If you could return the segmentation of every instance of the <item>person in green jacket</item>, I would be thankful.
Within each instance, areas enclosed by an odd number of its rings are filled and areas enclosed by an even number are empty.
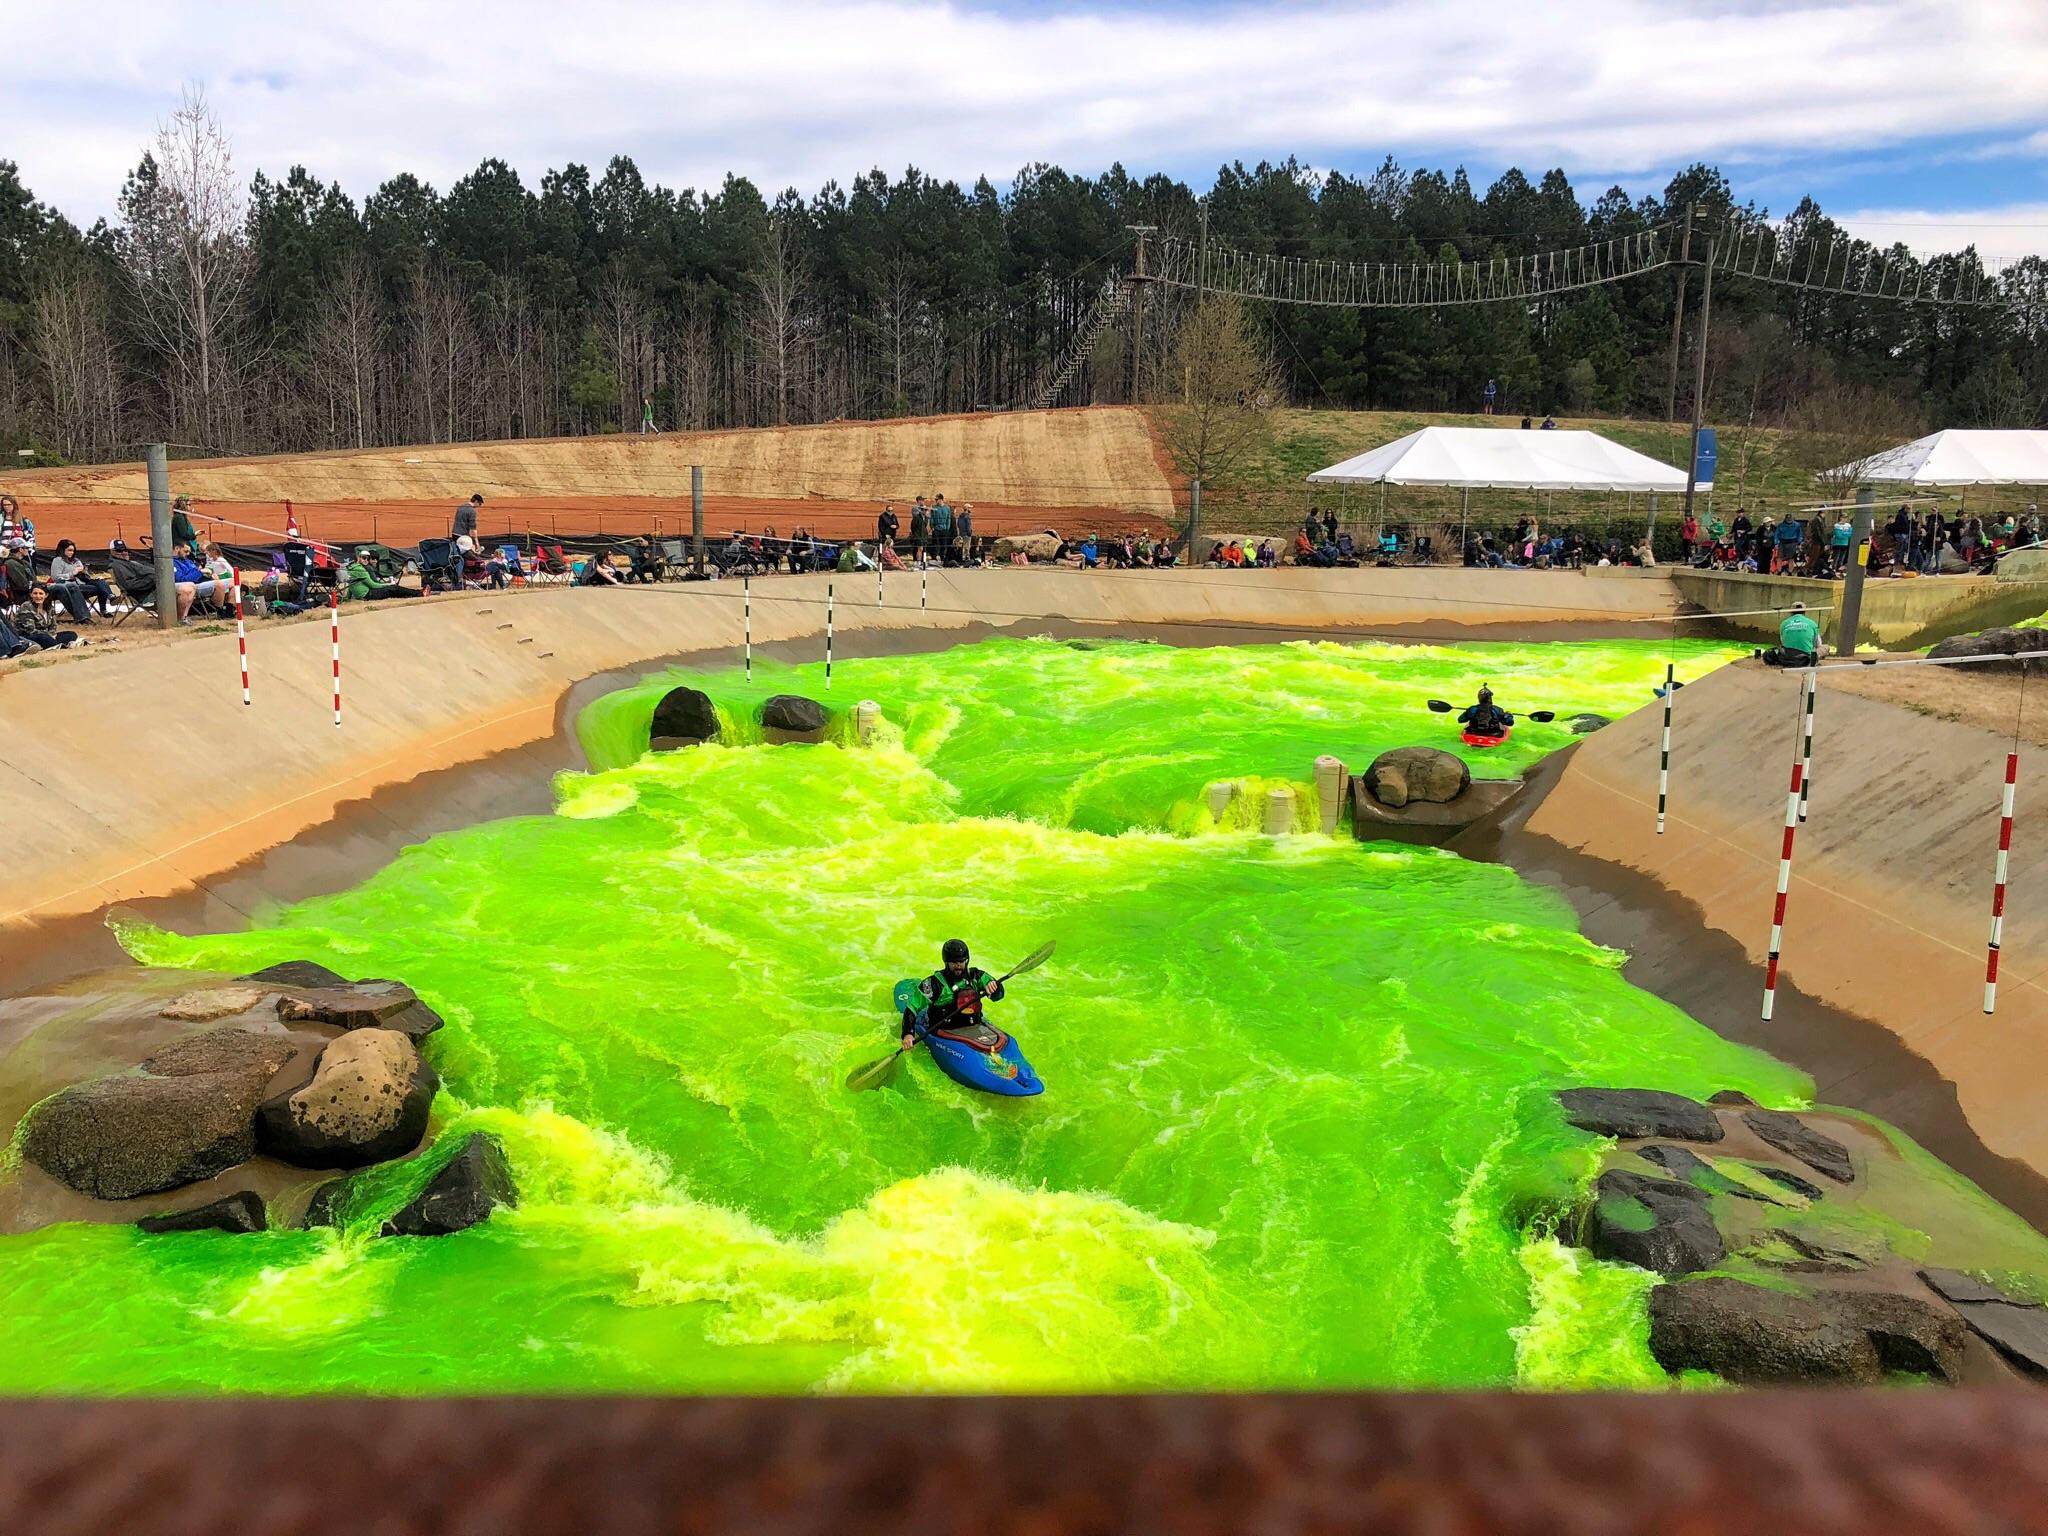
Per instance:
[[[968,944],[956,937],[942,945],[942,968],[918,983],[918,992],[923,1001],[924,1028],[986,1044],[994,1044],[1001,1035],[981,1018],[983,1001],[1001,1001],[1005,993],[1001,982],[982,969],[972,966]],[[906,1009],[900,1046],[907,1051],[917,1044],[916,1015]]]
[[[342,573],[345,599],[352,601],[377,600],[420,597],[422,593],[395,583],[381,584],[363,559],[362,552],[359,548],[352,553]]]
[[[1822,649],[1818,624],[1807,614],[1804,603],[1795,603],[1792,610],[1780,624],[1780,645],[1760,654],[1767,664],[1794,667],[1812,666],[1818,661]]]

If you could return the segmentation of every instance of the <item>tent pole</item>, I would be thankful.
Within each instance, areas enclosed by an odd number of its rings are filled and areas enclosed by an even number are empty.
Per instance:
[[[1469,546],[1468,526],[1469,522],[1469,487],[1462,487],[1461,492],[1461,514],[1460,565],[1464,565]]]

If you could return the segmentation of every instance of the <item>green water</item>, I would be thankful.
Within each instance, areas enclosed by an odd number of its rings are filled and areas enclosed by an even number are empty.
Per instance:
[[[1647,702],[1668,647],[1633,643],[1435,648],[1311,645],[1210,650],[1003,640],[936,655],[841,664],[830,700],[880,702],[885,731],[870,747],[729,745],[638,757],[664,678],[600,700],[579,723],[596,772],[563,776],[557,814],[487,823],[411,848],[358,888],[276,912],[243,934],[123,936],[145,962],[234,972],[291,957],[412,981],[449,1020],[428,1049],[443,1078],[436,1147],[480,1127],[503,1139],[523,1194],[520,1207],[446,1240],[375,1240],[367,1234],[425,1175],[417,1163],[372,1178],[344,1233],[142,1236],[119,1226],[64,1226],[0,1242],[0,1390],[831,1390],[1640,1383],[1660,1379],[1642,1343],[1642,1276],[1589,1262],[1526,1226],[1526,1214],[1590,1168],[1594,1144],[1561,1123],[1550,1090],[1587,1081],[1802,1101],[1798,1073],[1724,1041],[1619,976],[1620,956],[1583,940],[1563,903],[1505,870],[1434,851],[1212,828],[1200,806],[1209,780],[1304,781],[1318,751],[1362,767],[1381,748],[1451,735],[1420,703],[1492,681],[1508,707],[1622,712]],[[1053,936],[1060,952],[996,1008],[1050,1086],[1043,1098],[1006,1102],[960,1090],[918,1058],[892,1090],[851,1096],[841,1081],[891,1041],[887,989],[958,933],[993,967]],[[692,676],[738,721],[773,690],[824,696],[816,668]],[[1508,772],[1566,740],[1561,727],[1523,726],[1479,771]],[[1699,676],[1730,648],[1685,643],[1680,674]]]

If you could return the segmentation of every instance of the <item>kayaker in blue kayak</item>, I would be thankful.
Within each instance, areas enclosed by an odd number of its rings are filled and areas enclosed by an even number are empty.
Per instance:
[[[927,1029],[971,1041],[992,1044],[1001,1036],[980,1017],[984,1001],[1001,1001],[1004,995],[1003,983],[980,968],[971,966],[969,946],[958,938],[947,940],[942,948],[942,968],[917,984],[918,995],[925,1001]],[[904,1011],[901,1047],[908,1052],[918,1042],[913,1013]]]
[[[1465,727],[1468,733],[1475,736],[1496,737],[1504,736],[1514,723],[1513,715],[1495,705],[1490,688],[1483,686],[1478,691],[1477,701],[1458,715],[1458,722]]]

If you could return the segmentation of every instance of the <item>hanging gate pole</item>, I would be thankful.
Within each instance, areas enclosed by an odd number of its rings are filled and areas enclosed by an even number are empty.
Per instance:
[[[1799,752],[1795,752],[1786,809],[1778,877],[1768,951],[1765,989],[1761,1012],[1762,1021],[1772,1019],[1782,946],[1782,933],[1788,893],[1803,776],[1803,761]],[[1810,695],[1817,687],[1817,672],[1809,668],[1804,683],[1805,696],[1801,699],[1801,722],[1810,706]]]
[[[833,616],[834,610],[833,583],[828,581],[827,611],[826,616],[824,688],[829,690],[831,686],[833,651]]]
[[[342,726],[341,667],[339,636],[339,602],[338,587],[330,591],[330,626],[332,659],[334,724],[337,729]]]
[[[1985,1015],[1994,1013],[1997,978],[2013,821],[2019,755],[2016,745],[2014,750],[2008,753],[2002,795],[2000,832],[1996,857],[1994,891],[1983,1008]]]
[[[242,696],[245,707],[251,704],[251,696],[244,608],[243,590],[238,572],[233,587],[233,600],[236,617],[236,625],[239,655]]]
[[[743,641],[745,677],[747,681],[751,682],[751,622],[750,573],[743,572]]]
[[[1673,697],[1675,693],[1674,664],[1667,661],[1666,678],[1663,694],[1663,715],[1657,811],[1656,832],[1660,837],[1665,831],[1672,729]]]

